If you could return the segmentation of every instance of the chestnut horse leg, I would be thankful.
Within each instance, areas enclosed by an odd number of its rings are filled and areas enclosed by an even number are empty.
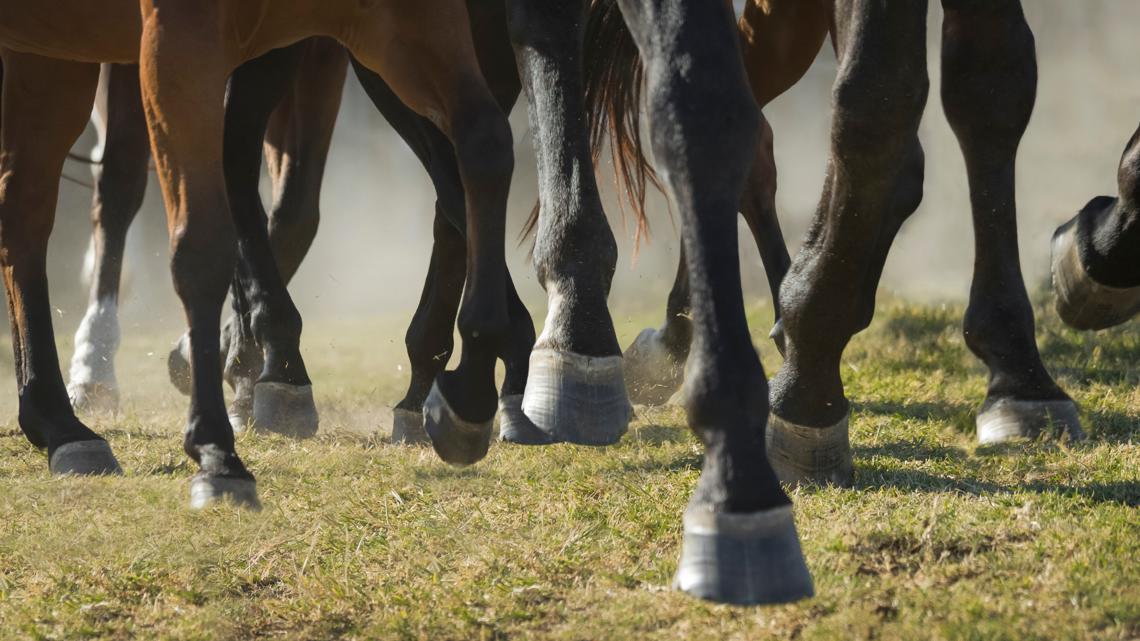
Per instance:
[[[529,105],[538,167],[540,207],[533,255],[538,278],[548,295],[549,306],[544,328],[533,351],[522,410],[551,440],[596,445],[616,443],[627,429],[632,412],[623,377],[621,352],[606,301],[617,260],[617,246],[600,202],[587,135],[585,118],[572,117],[583,112],[582,46],[585,2],[570,0],[508,0],[510,32]]]
[[[118,406],[119,394],[114,365],[120,337],[118,306],[126,238],[130,226],[142,204],[146,189],[150,150],[145,118],[142,109],[137,65],[104,65],[100,80],[103,85],[101,94],[106,96],[106,125],[101,162],[94,165],[95,187],[92,206],[94,269],[88,307],[75,335],[75,349],[71,363],[68,391],[75,410],[114,411]]]
[[[739,24],[743,59],[753,97],[761,108],[793,86],[806,72],[817,55],[830,25],[828,0],[769,0],[762,9],[757,2],[748,2]],[[637,403],[660,404],[668,400],[681,384],[692,332],[689,282],[682,249],[675,281],[668,298],[664,325],[659,329],[644,329],[625,353],[627,382],[632,400]],[[777,177],[771,126],[761,113],[760,143],[751,163],[740,205],[740,212],[749,227],[762,259],[775,310],[776,324],[770,335],[783,353],[783,326],[779,321],[779,287],[791,262],[776,213],[775,198]]]
[[[1052,243],[1052,269],[1057,311],[1063,321],[1076,329],[1089,330],[1105,329],[1129,321],[1140,309],[1140,262],[1137,257],[1140,246],[1140,128],[1128,142],[1119,164],[1117,197],[1101,196],[1094,198],[1072,219],[1056,230]]]
[[[845,397],[839,368],[841,356],[851,337],[870,323],[877,284],[888,252],[897,231],[921,201],[924,160],[917,134],[929,87],[926,69],[926,1],[922,0],[886,4],[861,0],[844,0],[836,4],[840,65],[833,96],[832,148],[824,194],[818,212],[781,288],[781,305],[786,336],[787,360],[772,382],[772,412],[767,433],[769,457],[782,480],[851,483],[852,461],[848,435],[849,404]]]
[[[684,392],[689,424],[705,445],[703,470],[684,517],[684,543],[675,585],[692,595],[720,602],[747,604],[788,602],[812,595],[813,588],[792,517],[791,506],[766,458],[763,435],[768,410],[766,376],[752,344],[744,311],[737,246],[736,209],[759,136],[758,110],[744,83],[740,54],[731,29],[731,13],[725,3],[681,0],[619,0],[622,11],[645,61],[647,101],[654,155],[663,164],[666,187],[680,214],[693,296],[693,341]]]
[[[983,4],[970,0],[943,0],[942,103],[965,158],[971,196],[976,245],[974,278],[963,326],[967,346],[990,368],[988,393],[976,418],[979,442],[998,442],[1021,436],[1034,437],[1048,428],[1079,439],[1081,430],[1075,404],[1057,385],[1043,366],[1035,341],[1034,318],[1021,273],[1018,254],[1015,195],[1015,165],[1017,148],[1034,106],[1037,74],[1033,35],[1025,21],[1020,0],[994,0]]]
[[[186,453],[200,468],[191,483],[191,506],[198,508],[227,497],[242,506],[259,507],[255,480],[237,454],[222,391],[222,366],[219,351],[220,314],[237,260],[236,234],[228,203],[222,166],[225,86],[231,67],[219,34],[217,9],[193,3],[163,2],[159,11],[155,0],[144,0],[142,7],[143,30],[140,51],[140,74],[143,100],[157,171],[163,190],[171,241],[171,268],[176,291],[183,304],[188,321],[191,374],[191,402],[183,446]]]
[[[98,79],[99,65],[68,62],[3,50],[3,103],[0,124],[0,260],[6,288],[19,399],[19,425],[33,446],[47,449],[50,469],[54,474],[101,474],[122,472],[108,444],[75,417],[61,373],[55,342],[46,271],[48,241],[53,226],[58,193],[58,181],[67,153],[86,125]]]
[[[511,134],[505,115],[488,88],[480,70],[464,3],[446,0],[408,5],[395,21],[384,24],[383,29],[425,35],[396,57],[362,45],[351,50],[359,62],[382,77],[398,98],[422,116],[429,116],[452,143],[466,202],[467,275],[457,323],[463,342],[458,369],[439,373],[423,405],[425,428],[440,458],[454,464],[471,464],[483,457],[488,449],[497,402],[493,368],[511,328],[507,295],[508,277],[504,257],[506,200],[513,166]],[[385,33],[358,39],[367,45],[387,40],[390,35]],[[405,64],[409,60],[439,62],[426,66]]]

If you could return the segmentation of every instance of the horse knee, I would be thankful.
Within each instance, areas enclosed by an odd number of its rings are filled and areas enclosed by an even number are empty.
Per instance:
[[[453,124],[453,138],[456,152],[466,189],[469,193],[482,181],[509,182],[514,169],[513,138],[507,118],[489,97],[468,113],[461,115]]]
[[[833,88],[834,122],[832,135],[834,151],[838,160],[850,168],[866,167],[878,174],[886,169],[883,165],[907,154],[906,146],[914,140],[929,91],[929,81],[924,68],[911,64],[870,68],[853,63],[852,68],[842,71]]]
[[[185,303],[200,301],[220,306],[224,301],[237,261],[236,233],[228,216],[223,220],[219,220],[212,224],[203,224],[207,221],[185,221],[173,229],[171,235],[171,270],[176,292]]]

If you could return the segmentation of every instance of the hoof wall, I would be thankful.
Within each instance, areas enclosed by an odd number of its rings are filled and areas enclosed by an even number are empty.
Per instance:
[[[976,418],[977,436],[980,444],[995,444],[1023,438],[1034,439],[1044,434],[1057,438],[1067,436],[1070,441],[1082,440],[1084,436],[1080,423],[1076,404],[1070,400],[1040,401],[999,400],[980,412]]]
[[[110,446],[105,440],[97,439],[67,443],[57,448],[52,454],[49,460],[49,469],[53,475],[82,475],[86,476],[101,475],[121,475],[123,472]]]
[[[780,481],[786,484],[812,483],[826,485],[850,486],[853,481],[853,462],[849,439],[849,414],[833,426],[822,428],[802,426],[787,421],[774,414],[770,414],[765,436],[767,453],[771,465]]]
[[[1140,287],[1120,288],[1103,285],[1094,280],[1086,271],[1081,261],[1077,245],[1076,230],[1077,217],[1057,230],[1052,241],[1052,279],[1056,300],[1055,304],[1058,314],[1067,325],[1079,330],[1101,330],[1126,322],[1140,310]]]
[[[535,349],[531,355],[528,381],[522,405],[524,412],[536,427],[549,435],[552,441],[588,445],[609,445],[618,442],[627,430],[633,412],[625,387],[621,356],[592,357],[546,349]]]
[[[112,413],[118,411],[119,401],[119,394],[117,388],[114,384],[96,383],[74,383],[68,386],[68,392],[74,412],[89,412]]]
[[[222,501],[228,501],[239,507],[251,509],[256,511],[261,509],[261,505],[257,495],[256,482],[251,479],[220,476],[204,473],[199,473],[191,480],[190,493],[190,508],[195,509],[201,509]]]
[[[396,407],[393,411],[393,425],[391,437],[391,442],[396,444],[413,445],[423,445],[431,442],[424,427],[424,417],[422,413]]]
[[[684,534],[680,564],[674,582],[674,588],[704,600],[737,605],[754,605],[788,603],[813,596],[813,582],[802,553],[790,506],[784,506],[760,512],[743,514],[715,513],[691,506],[684,515]]]
[[[273,382],[261,382],[254,385],[253,416],[253,425],[255,430],[272,432],[295,438],[306,438],[314,436],[317,432],[319,419],[312,392],[312,385],[295,385]]]
[[[781,356],[786,357],[786,340],[783,322],[782,319],[776,321],[769,334],[769,338],[774,342]]]
[[[174,348],[170,352],[168,356],[168,374],[171,382],[183,395],[191,395],[191,382],[190,349],[188,337],[184,334]]]
[[[624,354],[623,362],[625,383],[629,392],[629,400],[636,404],[664,405],[683,383],[683,361],[678,361],[669,351],[662,338],[662,331],[655,329],[645,329],[638,336]]]
[[[522,407],[523,395],[517,394],[502,397],[499,402],[499,427],[500,441],[523,445],[544,445],[553,443],[550,435],[537,428],[524,413]]]
[[[459,417],[452,409],[440,391],[437,384],[434,384],[424,404],[424,426],[435,451],[443,461],[453,465],[463,466],[474,464],[486,456],[490,444],[493,426],[493,419],[485,422],[468,422]]]

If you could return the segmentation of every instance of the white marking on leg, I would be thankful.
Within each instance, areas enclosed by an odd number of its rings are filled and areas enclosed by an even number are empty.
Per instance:
[[[75,349],[71,364],[69,388],[84,385],[99,385],[111,388],[117,387],[114,368],[114,358],[120,343],[120,329],[118,319],[117,305],[114,299],[106,298],[90,304],[75,336]]]

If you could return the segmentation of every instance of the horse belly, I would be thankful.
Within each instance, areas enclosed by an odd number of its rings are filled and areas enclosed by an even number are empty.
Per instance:
[[[137,62],[141,32],[141,16],[138,0],[0,0],[0,46],[12,50],[54,58],[90,62],[109,62],[126,63]]]

